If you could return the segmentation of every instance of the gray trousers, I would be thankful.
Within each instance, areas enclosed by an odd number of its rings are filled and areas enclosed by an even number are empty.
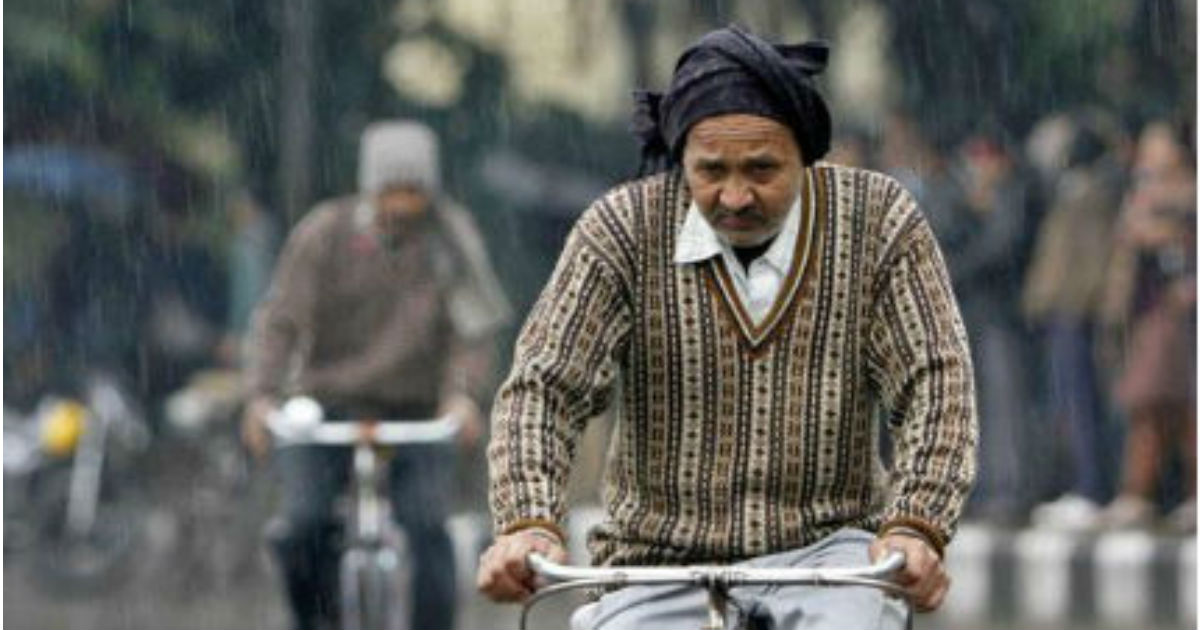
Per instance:
[[[752,627],[774,630],[869,630],[902,630],[908,626],[908,603],[870,587],[825,586],[755,586],[732,588],[726,622],[728,628]],[[707,595],[704,590],[685,586],[636,586],[620,589],[578,609],[571,618],[571,630],[684,630],[704,627],[707,622]],[[875,536],[863,530],[844,529],[807,547],[753,559],[738,565],[750,567],[815,567],[862,566],[869,564],[868,547]]]

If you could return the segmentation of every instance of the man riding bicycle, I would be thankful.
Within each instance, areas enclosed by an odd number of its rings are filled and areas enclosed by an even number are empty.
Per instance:
[[[511,370],[493,409],[489,458],[495,543],[481,558],[478,587],[497,601],[525,600],[535,586],[525,558],[533,551],[564,560],[565,487],[576,445],[585,421],[621,398],[605,479],[606,520],[589,535],[592,560],[600,565],[742,564],[779,567],[862,565],[895,548],[907,556],[897,580],[918,611],[938,608],[950,584],[941,558],[975,474],[976,421],[972,370],[965,334],[937,243],[910,193],[885,175],[816,161],[829,150],[831,118],[812,80],[826,65],[825,45],[776,46],[737,28],[709,32],[681,56],[666,94],[640,93],[633,128],[643,144],[643,163],[662,171],[617,187],[591,206],[577,222],[549,283],[523,328]],[[900,628],[906,621],[905,605],[869,587],[735,589],[730,596],[743,621],[775,628]],[[687,628],[704,623],[704,593],[679,587],[639,586],[613,591],[577,611],[571,623],[576,628]],[[877,417],[886,418],[893,446],[889,471],[882,465]]]
[[[478,404],[488,393],[495,332],[507,322],[510,308],[492,273],[481,239],[467,213],[440,193],[437,141],[429,128],[413,122],[382,122],[367,127],[360,147],[359,194],[320,204],[296,226],[284,247],[268,294],[256,312],[249,340],[248,384],[254,395],[243,419],[243,440],[259,456],[269,451],[268,418],[285,396],[303,394],[318,400],[327,417],[373,419],[429,418],[447,413],[460,416],[468,442],[480,435]],[[334,501],[348,481],[349,451],[308,446],[279,450],[274,460],[283,485],[282,513],[271,533],[297,629],[338,626],[338,533],[342,525],[334,518]],[[392,514],[405,531],[414,561],[412,628],[453,628],[456,597],[453,546],[444,525],[452,489],[453,452],[434,446],[404,446],[389,460]]]

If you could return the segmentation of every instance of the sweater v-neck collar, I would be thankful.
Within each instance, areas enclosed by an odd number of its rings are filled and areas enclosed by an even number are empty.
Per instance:
[[[716,251],[712,251],[712,242],[696,248],[697,254],[702,248],[711,251],[707,257],[693,256],[676,257],[676,264],[700,264],[709,279],[709,286],[719,295],[720,300],[736,323],[741,334],[750,347],[756,349],[767,341],[794,301],[817,256],[819,236],[818,217],[818,186],[811,167],[804,171],[804,180],[798,204],[799,223],[792,246],[790,266],[773,304],[761,321],[756,322],[743,301],[729,267],[729,256],[723,255],[718,242]],[[689,201],[686,221],[698,218],[703,221]]]

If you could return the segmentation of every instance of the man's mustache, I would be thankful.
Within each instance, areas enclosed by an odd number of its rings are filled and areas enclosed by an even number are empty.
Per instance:
[[[720,222],[722,219],[735,217],[741,219],[749,219],[757,221],[766,221],[766,216],[757,205],[751,205],[738,208],[732,208],[717,204],[712,211],[712,218],[714,222]]]

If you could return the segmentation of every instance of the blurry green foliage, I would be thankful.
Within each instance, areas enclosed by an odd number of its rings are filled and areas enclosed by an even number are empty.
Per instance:
[[[168,186],[191,190],[171,195],[193,201],[221,187],[248,182],[270,203],[279,149],[281,14],[294,6],[284,1],[222,0],[8,0],[4,32],[5,143],[60,140],[105,146],[149,167],[146,175],[157,179],[158,170],[181,171]],[[1104,99],[1143,118],[1162,108],[1193,108],[1195,62],[1192,0],[877,0],[893,21],[892,57],[904,104],[945,128],[937,132],[952,136],[983,117],[998,118],[1020,131],[1046,112]],[[508,146],[553,164],[564,164],[613,180],[635,171],[633,146],[621,124],[599,125],[556,107],[514,108],[507,94],[505,59],[433,21],[410,35],[433,36],[470,61],[467,89],[458,105],[432,109],[404,101],[383,78],[380,59],[401,34],[393,18],[399,0],[365,0],[353,2],[316,2],[314,90],[315,123],[313,195],[318,197],[345,191],[354,181],[357,135],[367,120],[387,116],[416,116],[430,122],[445,138],[447,181],[469,197],[482,198],[473,174],[477,158],[491,146]],[[733,19],[737,2],[688,0],[674,5],[713,27]],[[660,27],[644,0],[613,0],[634,33]],[[829,29],[850,3],[819,0],[805,7],[817,28]]]

